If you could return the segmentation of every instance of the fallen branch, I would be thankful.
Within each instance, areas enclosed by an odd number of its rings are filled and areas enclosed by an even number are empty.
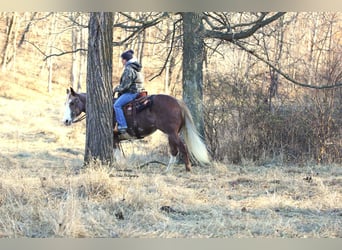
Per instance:
[[[155,163],[160,164],[166,166],[168,165],[160,161],[156,160],[152,160],[152,161],[147,162],[139,166],[138,168],[142,168],[152,163]]]

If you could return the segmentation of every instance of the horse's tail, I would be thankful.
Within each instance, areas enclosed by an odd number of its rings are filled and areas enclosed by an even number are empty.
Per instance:
[[[194,124],[192,116],[189,109],[183,101],[178,101],[179,105],[180,105],[183,112],[184,126],[183,124],[182,130],[184,138],[184,140],[189,152],[192,159],[196,161],[201,165],[205,165],[210,164],[210,162],[208,152],[206,146],[197,131]]]

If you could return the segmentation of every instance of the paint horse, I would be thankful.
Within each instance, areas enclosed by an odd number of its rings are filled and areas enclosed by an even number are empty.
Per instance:
[[[176,157],[179,151],[182,155],[185,163],[186,171],[191,171],[191,160],[201,165],[206,165],[210,164],[208,152],[204,143],[195,128],[191,113],[184,102],[168,95],[156,94],[158,95],[147,96],[149,103],[146,108],[142,108],[142,110],[135,110],[134,115],[128,114],[133,105],[137,103],[135,100],[124,107],[124,111],[128,127],[127,132],[131,137],[141,139],[153,133],[158,129],[167,135],[170,149],[171,156],[167,168],[168,172],[172,166],[176,161]],[[81,113],[86,113],[86,93],[77,93],[71,88],[67,90],[67,96],[65,106],[65,112],[63,121],[65,125],[69,125],[80,120]],[[119,147],[119,142],[123,140],[114,130],[114,148]],[[182,131],[184,142],[179,136]],[[117,122],[114,120],[113,128]]]

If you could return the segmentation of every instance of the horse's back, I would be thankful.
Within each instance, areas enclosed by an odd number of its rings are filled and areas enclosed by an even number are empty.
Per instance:
[[[153,96],[153,104],[156,104],[156,106],[161,107],[165,110],[170,109],[179,108],[178,100],[174,97],[169,95],[163,94],[158,94]]]
[[[155,122],[157,129],[167,133],[173,130],[179,130],[183,122],[183,118],[181,106],[179,104],[177,99],[171,96],[163,94],[158,94],[153,97],[153,103],[151,107],[151,112],[155,118]]]

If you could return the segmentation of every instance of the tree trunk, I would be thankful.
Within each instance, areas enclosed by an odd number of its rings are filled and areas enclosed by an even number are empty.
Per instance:
[[[50,55],[53,53],[53,49],[56,37],[56,28],[57,22],[56,13],[53,13],[52,16],[51,24],[49,34],[47,50]],[[52,91],[52,86],[53,68],[53,57],[49,57],[47,60],[48,74],[48,84],[47,89],[50,94]]]
[[[2,71],[5,72],[9,63],[13,58],[15,54],[16,46],[17,26],[17,19],[18,17],[16,12],[13,12],[11,17],[7,17],[6,37],[5,44],[3,50],[3,56],[1,64],[2,64]]]
[[[86,67],[87,53],[83,51],[82,50],[79,54],[79,69],[78,80],[77,89],[79,93],[81,91],[84,77],[83,75],[86,70],[85,67]],[[86,44],[85,40],[86,38],[85,29],[81,27],[80,30],[79,34],[80,36],[79,38],[80,48],[85,48]],[[83,24],[84,17],[81,14],[80,19],[81,24]]]
[[[71,81],[73,89],[77,89],[77,80],[79,72],[79,67],[78,69],[79,64],[78,61],[79,55],[78,57],[77,53],[72,53],[72,60],[71,77]],[[79,40],[79,28],[75,26],[75,27],[72,28],[71,37],[72,35],[71,41],[72,39],[72,51],[74,51],[78,48]],[[74,13],[71,13],[71,18],[75,18],[74,15]]]
[[[186,12],[182,13],[183,21],[183,99],[191,111],[196,128],[202,137],[204,137],[203,105],[203,71],[202,73],[204,54],[204,43],[202,33],[203,29],[202,20],[202,13]]]
[[[169,94],[170,76],[170,67],[172,58],[172,54],[170,60],[167,61],[165,67],[165,73],[164,88],[164,92],[167,94]],[[171,49],[172,43],[172,35],[168,35],[169,39],[167,42],[167,51]],[[171,32],[172,32],[170,27],[170,23],[168,23],[167,26],[167,34],[171,34]]]
[[[144,30],[139,36],[139,51],[138,55],[139,61],[142,65],[143,64],[143,60],[144,50],[146,39],[146,31]]]
[[[89,27],[87,73],[87,99],[86,108],[87,112],[86,125],[86,137],[85,156],[84,158],[85,164],[89,163],[93,160],[99,160],[105,164],[113,162],[113,129],[112,74],[112,55],[113,51],[112,47],[113,33],[112,27],[113,25],[113,14],[108,12],[95,12],[90,14]]]
[[[73,89],[77,89],[77,92],[81,92],[83,80],[83,75],[86,70],[85,71],[86,59],[86,52],[82,51],[72,53],[71,80],[71,81]],[[72,29],[71,35],[72,37],[72,51],[76,51],[76,50],[81,48],[85,48],[86,44],[85,39],[85,30],[82,26],[84,17],[82,16],[85,14],[79,15],[77,18],[74,13],[71,13],[71,18],[76,20],[77,21],[81,24],[80,26],[76,26],[76,24]]]

